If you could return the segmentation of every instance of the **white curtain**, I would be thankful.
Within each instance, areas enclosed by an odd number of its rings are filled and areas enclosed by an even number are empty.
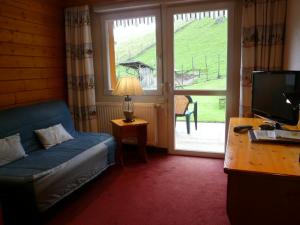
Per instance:
[[[283,50],[286,13],[287,0],[243,0],[242,36],[242,67],[241,72],[240,115],[246,117],[251,117],[252,85],[251,77],[252,71],[259,70],[278,70],[282,69],[283,63]]]
[[[65,11],[65,27],[66,49],[67,74],[68,88],[68,101],[71,113],[73,117],[76,129],[83,131],[97,131],[97,116],[96,111],[95,88],[93,58],[93,53],[91,33],[91,23],[89,11],[89,6],[83,6],[81,7],[77,7],[67,8]]]

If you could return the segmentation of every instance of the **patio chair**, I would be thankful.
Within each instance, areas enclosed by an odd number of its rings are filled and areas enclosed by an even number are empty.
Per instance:
[[[187,133],[190,134],[190,118],[193,113],[195,125],[195,129],[197,130],[197,102],[193,102],[191,96],[176,95],[175,98],[175,124],[176,126],[177,117],[185,117],[186,119],[186,121]],[[192,111],[191,109],[190,104],[193,104]]]

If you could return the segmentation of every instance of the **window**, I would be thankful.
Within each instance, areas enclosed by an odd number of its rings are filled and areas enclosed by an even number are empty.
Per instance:
[[[105,56],[104,70],[105,78],[105,88],[108,93],[113,90],[119,78],[128,75],[137,77],[140,81],[143,88],[146,94],[157,94],[161,93],[161,67],[160,58],[161,54],[160,29],[160,19],[158,10],[140,10],[132,12],[108,14],[102,16],[102,26],[105,32],[104,32],[103,52]]]

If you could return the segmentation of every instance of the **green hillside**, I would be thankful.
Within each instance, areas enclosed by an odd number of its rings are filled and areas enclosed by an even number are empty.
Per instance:
[[[118,57],[118,61],[121,62],[129,61],[135,58],[140,54],[147,49],[152,47],[152,51],[154,50],[153,46],[155,45],[155,41],[156,41],[154,33],[150,34],[149,33],[138,37],[134,37],[136,38],[129,40],[131,41],[124,41],[116,42],[116,47],[115,45],[117,55]],[[183,21],[175,24],[175,28],[174,26],[175,31],[182,29],[182,28],[190,23],[190,22]]]
[[[200,78],[192,84],[182,87],[185,89],[226,89],[227,54],[227,19],[217,22],[213,19],[208,18],[201,20],[195,20],[183,29],[175,33],[174,42],[174,51],[175,71],[187,70],[191,70],[193,64],[195,69],[200,69],[201,73]],[[219,97],[209,97],[193,96],[193,100],[198,102],[199,108],[198,117],[200,121],[211,122],[221,122],[225,121],[225,108],[219,106]],[[135,59],[143,62],[147,62],[150,65],[155,65],[155,48],[151,48],[146,51],[136,56]],[[222,79],[217,79],[218,75],[218,59],[219,61],[219,72]]]
[[[201,79],[206,79],[206,72],[210,78],[210,79],[218,77],[218,56],[220,59],[220,75],[224,77],[226,75],[227,65],[226,57],[227,47],[227,18],[217,24],[216,20],[210,18],[206,18],[201,20],[195,20],[182,29],[175,33],[174,44],[174,50],[175,70],[178,71],[192,69],[192,60],[194,64],[194,68],[199,69],[205,74]],[[155,46],[137,55],[134,59],[147,63],[150,65],[155,65]],[[206,71],[206,62],[207,64],[208,71]],[[223,87],[225,89],[225,82]]]
[[[178,86],[178,88],[187,89],[215,89],[224,90],[226,86],[227,56],[227,18],[217,19],[206,18],[201,20],[196,20],[185,24],[178,29],[174,36],[174,51],[175,71],[179,74],[200,74],[191,83]],[[193,96],[193,101],[198,101],[199,109],[199,113],[198,117],[200,121],[215,122],[223,122],[225,118],[225,108],[219,107],[219,97],[207,97]],[[156,66],[156,50],[153,38],[146,37],[130,41],[133,43],[131,47],[134,48],[135,56],[127,57],[127,60],[137,60],[154,67]],[[117,67],[118,74],[122,74],[125,68],[121,66]],[[119,49],[118,55],[125,55],[121,52],[125,49]],[[148,46],[146,47],[137,47],[139,46]],[[189,70],[194,69],[194,72]]]
[[[115,47],[117,62],[118,63],[129,61],[139,60],[139,56],[143,55],[147,55],[146,58],[141,59],[141,61],[155,68],[156,64],[155,60],[156,58],[155,53],[156,49],[155,46],[156,40],[155,33],[150,33],[143,35],[142,36],[133,38],[128,41],[123,41],[117,42]],[[184,28],[192,22],[189,21],[180,21],[175,24],[174,28],[176,33]],[[119,75],[126,74],[125,69],[123,66],[117,66],[117,75]]]

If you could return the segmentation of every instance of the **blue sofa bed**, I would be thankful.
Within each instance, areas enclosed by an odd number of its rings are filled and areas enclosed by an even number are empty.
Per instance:
[[[31,211],[43,212],[50,207],[63,198],[68,195],[115,163],[115,155],[116,143],[114,139],[111,135],[104,133],[95,133],[77,132],[74,128],[71,116],[65,103],[61,101],[54,101],[28,106],[0,111],[0,139],[20,132],[21,142],[28,156],[15,161],[0,167],[0,185],[3,211],[5,216],[12,213],[10,211],[18,207],[13,201],[20,202],[20,198],[27,203],[22,203],[27,209],[31,207]],[[42,146],[33,130],[45,128],[61,123],[68,133],[72,135],[74,139],[61,143],[46,150]]]

